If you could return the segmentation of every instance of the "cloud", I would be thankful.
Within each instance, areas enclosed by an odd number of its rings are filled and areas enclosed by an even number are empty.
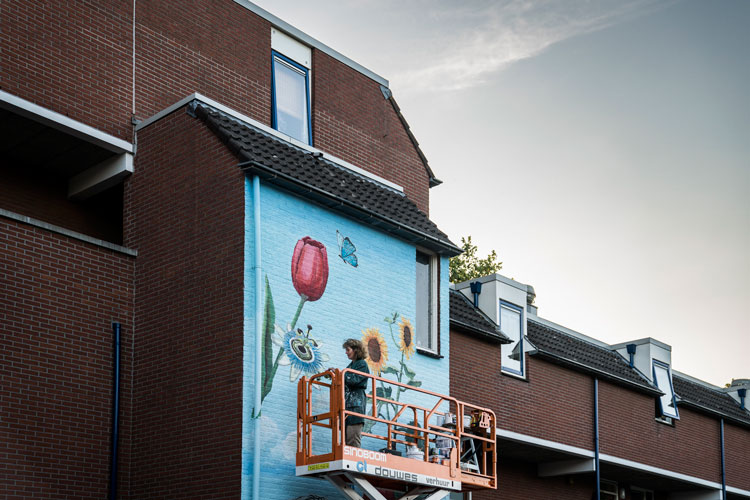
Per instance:
[[[426,36],[418,46],[412,39],[413,65],[392,77],[401,92],[444,91],[458,91],[485,84],[492,77],[513,63],[536,56],[552,45],[573,37],[596,31],[664,6],[652,0],[616,1],[564,0],[543,2],[535,0],[512,0],[505,2],[485,2],[465,4],[455,7],[447,7],[427,13],[427,22],[443,27],[438,36]]]

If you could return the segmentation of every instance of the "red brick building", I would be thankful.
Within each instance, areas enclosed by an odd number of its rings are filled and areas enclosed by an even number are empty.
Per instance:
[[[498,492],[475,494],[475,498],[580,499],[596,498],[597,482],[601,499],[738,499],[750,497],[750,413],[745,401],[749,380],[735,380],[730,388],[719,388],[670,369],[671,347],[649,337],[611,346],[541,318],[533,304],[535,294],[533,288],[498,275],[481,278],[475,306],[473,293],[478,287],[467,282],[456,285],[451,294],[451,394],[462,399],[480,399],[498,415]]]
[[[427,219],[430,186],[439,185],[393,97],[386,80],[245,0],[182,2],[36,2],[8,0],[0,7],[0,392],[0,498],[105,498],[115,476],[119,498],[237,498],[244,487],[243,452],[243,329],[245,320],[246,178],[253,169],[237,166],[248,159],[229,137],[207,123],[228,117],[260,134],[282,154],[336,170],[333,187],[311,174],[270,169],[260,172],[263,185],[286,190],[352,219],[376,228],[391,239],[416,245],[437,263],[460,251]],[[113,371],[119,357],[119,385],[115,386]],[[443,320],[447,339],[447,286]],[[341,192],[335,208],[329,203],[337,189]],[[119,350],[115,348],[114,330],[120,333]],[[294,191],[305,181],[307,192]]]

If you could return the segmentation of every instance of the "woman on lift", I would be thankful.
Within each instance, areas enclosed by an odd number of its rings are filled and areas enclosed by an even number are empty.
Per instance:
[[[359,374],[348,372],[345,377],[345,410],[365,414],[366,392],[368,378]],[[367,354],[363,343],[359,340],[349,338],[344,342],[343,347],[350,362],[346,368],[369,374],[369,369],[366,362]],[[361,447],[361,437],[364,421],[362,417],[351,415],[346,417],[345,428],[345,442],[347,446]]]

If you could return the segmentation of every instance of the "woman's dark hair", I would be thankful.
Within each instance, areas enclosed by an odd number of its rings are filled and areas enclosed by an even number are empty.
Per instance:
[[[356,339],[350,338],[345,341],[342,346],[344,348],[348,347],[352,349],[355,355],[355,359],[367,359],[367,354],[366,349],[364,345],[361,341]]]

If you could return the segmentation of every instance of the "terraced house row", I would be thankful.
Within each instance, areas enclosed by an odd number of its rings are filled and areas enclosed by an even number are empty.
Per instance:
[[[746,379],[720,389],[671,370],[670,347],[648,337],[611,347],[538,317],[530,287],[496,275],[452,286],[448,281],[448,259],[461,251],[429,218],[429,191],[439,183],[384,78],[246,0],[178,2],[36,2],[7,0],[0,12],[0,498],[225,498],[288,499],[307,496],[408,498],[432,493],[433,498],[750,498],[750,415],[745,405]],[[330,371],[329,383],[313,376],[329,368],[343,369],[349,362],[341,346],[348,337],[362,340],[368,348],[371,389],[362,450],[340,442],[344,374]],[[316,453],[332,442],[331,460],[309,466],[305,460]]]

